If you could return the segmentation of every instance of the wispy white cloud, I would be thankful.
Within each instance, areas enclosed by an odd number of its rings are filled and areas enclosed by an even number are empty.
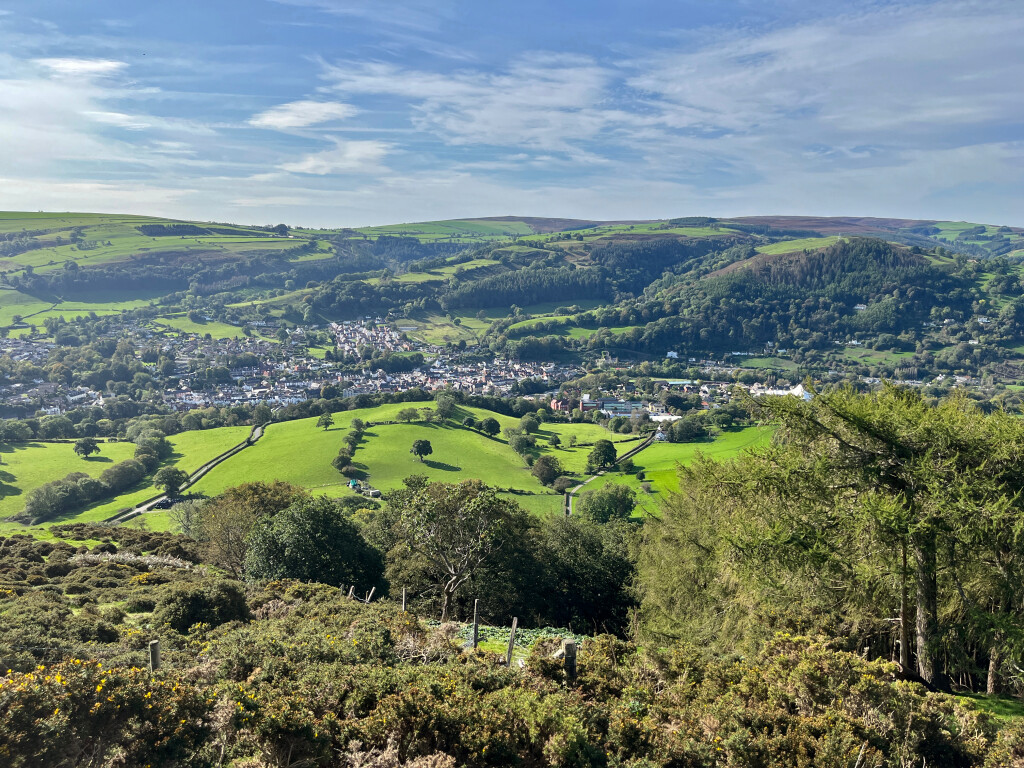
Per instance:
[[[1017,4],[998,0],[990,2],[932,4],[928,7],[902,6],[782,29],[710,35],[707,45],[695,50],[669,51],[630,64],[633,71],[627,85],[647,95],[657,115],[654,126],[663,138],[672,133],[728,148],[735,137],[755,137],[759,143],[789,147],[796,153],[811,144],[848,148],[866,144],[936,146],[989,140],[985,133],[1000,126],[1019,125],[1024,116],[1024,106],[1008,85],[1024,75],[1024,52],[1019,43],[1024,23]]]
[[[126,66],[125,62],[106,59],[60,58],[39,58],[35,62],[57,74],[74,77],[89,77],[112,74],[121,70]]]
[[[415,127],[452,144],[483,144],[499,146],[520,146],[555,151],[570,151],[576,143],[597,138],[621,113],[606,103],[612,73],[587,57],[537,53],[519,58],[502,71],[464,70],[449,74],[410,69],[383,62],[350,62],[327,66],[325,76],[331,89],[342,95],[386,95],[400,98],[412,106],[411,119]]]
[[[428,32],[435,32],[456,18],[456,3],[452,0],[391,0],[379,3],[362,0],[272,0],[281,4],[315,8],[334,15],[356,18],[389,28],[400,28]]]
[[[390,144],[376,140],[358,141],[346,141],[333,137],[334,147],[325,151],[309,154],[295,162],[281,164],[279,169],[292,173],[323,175],[338,173],[353,173],[380,170],[380,162],[391,150]]]
[[[256,127],[284,130],[301,128],[349,118],[359,111],[351,105],[339,102],[300,100],[273,107],[252,117],[248,122]]]

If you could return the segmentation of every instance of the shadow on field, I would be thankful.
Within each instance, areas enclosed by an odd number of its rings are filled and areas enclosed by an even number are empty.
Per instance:
[[[0,470],[0,499],[10,497],[23,495],[22,489],[10,484],[16,481],[15,475],[9,472]]]
[[[423,463],[432,468],[444,471],[461,471],[461,467],[456,466],[449,464],[428,459],[424,459]]]
[[[46,446],[45,443],[34,441],[30,441],[13,443],[5,443],[0,446],[0,454],[13,453],[30,448],[41,448]]]
[[[112,463],[113,461],[110,457],[99,455],[86,458],[85,461],[92,463]]]

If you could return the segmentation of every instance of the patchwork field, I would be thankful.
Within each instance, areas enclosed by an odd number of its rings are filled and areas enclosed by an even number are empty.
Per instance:
[[[426,222],[368,227],[361,227],[357,231],[371,238],[375,238],[382,235],[412,237],[425,241],[451,240],[458,241],[466,240],[479,241],[507,239],[519,235],[533,235],[533,229],[524,222],[515,221],[449,220],[445,221]]]
[[[139,226],[187,224],[192,223],[150,217],[100,214],[36,214],[8,212],[0,214],[0,233],[23,233],[38,246],[3,259],[0,272],[17,271],[29,265],[39,273],[62,268],[69,260],[81,266],[92,266],[109,262],[130,261],[134,258],[210,254],[241,254],[291,249],[303,242],[294,238],[271,236],[259,228],[223,224],[211,225],[201,223],[196,226],[215,229],[207,234],[159,236],[150,236],[139,230]]]
[[[505,490],[507,496],[537,515],[560,512],[564,497],[539,484],[525,463],[510,447],[502,434],[492,438],[460,426],[415,422],[379,424],[366,430],[353,460],[371,486],[385,490],[395,488],[410,474],[423,474],[433,480],[455,482],[474,477]],[[326,431],[315,426],[316,418],[271,424],[260,441],[213,469],[190,490],[212,496],[238,483],[279,479],[334,497],[350,493],[346,479],[330,465],[355,417],[367,422],[393,421],[404,407],[433,407],[431,402],[393,404],[335,414],[335,425]],[[0,448],[0,517],[16,514],[23,506],[24,496],[34,488],[78,470],[98,477],[108,466],[133,456],[133,443],[103,443],[101,455],[85,461],[73,454],[72,443],[7,445]],[[588,491],[610,482],[626,483],[639,490],[646,511],[655,511],[659,495],[675,488],[675,462],[688,462],[699,452],[724,459],[767,439],[770,431],[749,429],[724,433],[715,442],[696,444],[655,444],[637,456],[636,465],[646,471],[654,493],[647,496],[634,476],[611,473],[589,485]],[[582,477],[589,452],[595,440],[611,439],[620,455],[638,444],[635,436],[614,434],[595,424],[543,423],[537,434],[536,454],[556,456],[568,474]],[[167,462],[191,473],[211,459],[243,441],[251,430],[247,426],[181,433],[168,438],[176,450]],[[150,482],[146,482],[115,498],[56,522],[104,520],[157,494]],[[479,420],[494,416],[503,428],[518,426],[519,419],[473,408],[460,408],[457,421],[470,414]],[[151,512],[131,523],[159,530],[171,525],[167,512]],[[414,440],[429,439],[434,452],[421,462],[409,452]],[[0,522],[0,531],[29,530],[17,523]],[[562,441],[558,449],[549,444],[554,434]]]

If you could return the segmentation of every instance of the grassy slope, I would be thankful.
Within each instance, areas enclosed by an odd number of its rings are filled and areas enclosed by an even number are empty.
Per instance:
[[[751,427],[724,432],[711,442],[691,443],[657,443],[640,452],[634,460],[635,466],[645,472],[645,481],[651,483],[652,493],[648,494],[642,490],[641,483],[634,474],[610,473],[586,485],[585,491],[592,491],[609,484],[624,484],[635,490],[642,510],[649,513],[655,513],[661,500],[666,493],[678,490],[677,464],[689,464],[699,455],[718,460],[733,459],[745,450],[766,444],[771,438],[773,430],[769,428]]]
[[[371,484],[383,490],[400,486],[403,478],[411,474],[424,474],[436,481],[457,481],[475,477],[497,486],[526,492],[509,495],[527,509],[540,515],[561,510],[562,498],[539,484],[502,436],[492,439],[472,430],[446,425],[414,423],[410,424],[382,424],[367,431],[355,457],[355,464],[365,471]],[[332,495],[348,494],[344,479],[331,465],[353,418],[380,422],[394,419],[400,410],[409,406],[430,407],[431,403],[397,404],[335,414],[336,425],[328,431],[315,428],[315,418],[271,425],[260,442],[211,471],[192,490],[212,495],[240,482],[279,479]],[[95,477],[115,462],[130,458],[135,447],[128,443],[104,443],[101,458],[85,461],[73,454],[71,444],[34,443],[2,449],[5,464],[0,470],[4,492],[0,500],[0,514],[6,516],[19,512],[26,492],[43,483],[60,478],[72,471],[84,471]],[[675,487],[675,463],[688,461],[699,451],[714,457],[727,457],[766,438],[766,433],[748,430],[727,433],[711,444],[657,444],[639,455],[637,462],[659,493]],[[620,455],[636,444],[628,435],[614,435],[598,425],[545,423],[538,432],[538,453],[556,456],[567,472],[581,477],[593,442],[601,438],[616,441]],[[213,457],[244,440],[250,428],[244,426],[182,433],[168,438],[176,450],[169,463],[191,472]],[[156,494],[156,489],[148,481],[112,500],[97,504],[61,522],[103,520]],[[495,416],[504,428],[518,425],[518,419],[478,409],[461,409],[459,420],[469,413],[479,419]],[[414,440],[429,439],[435,452],[422,463],[408,452]],[[635,477],[613,473],[587,487],[592,490],[607,482],[624,482],[640,489]],[[165,529],[170,523],[165,512],[145,515],[145,524],[154,529]],[[0,523],[0,531],[30,530],[15,523]],[[552,448],[548,441],[556,433],[562,441],[562,448]],[[578,447],[569,448],[570,436],[576,436]]]
[[[221,254],[236,254],[287,249],[302,243],[302,239],[256,236],[258,231],[251,228],[217,225],[218,229],[229,230],[225,234],[190,236],[148,237],[137,230],[140,224],[167,224],[180,223],[173,220],[136,216],[96,214],[33,214],[0,212],[0,233],[46,231],[32,238],[45,246],[4,259],[0,265],[0,272],[31,266],[41,272],[62,268],[66,261],[74,261],[83,266],[128,260],[137,256],[216,253]],[[74,228],[81,228],[82,244],[71,243],[70,238]]]
[[[33,489],[51,481],[59,479],[71,472],[83,472],[95,478],[115,463],[132,457],[135,445],[128,443],[101,443],[101,453],[85,460],[73,453],[73,443],[52,443],[31,442],[25,443],[0,445],[0,456],[4,462],[0,469],[0,517],[6,517],[17,513],[22,509],[26,495]]]
[[[411,474],[424,474],[434,480],[449,481],[478,478],[500,487],[517,489],[547,495],[548,491],[535,480],[521,458],[512,451],[502,437],[492,439],[472,430],[435,424],[412,423],[374,426],[367,431],[354,457],[355,465],[367,472],[370,484],[382,489],[399,487],[403,478]],[[197,484],[196,490],[212,495],[238,483],[271,478],[280,479],[333,495],[348,493],[345,479],[329,464],[340,449],[352,418],[375,421],[393,420],[402,407],[431,405],[425,404],[395,404],[335,414],[336,425],[327,431],[315,428],[315,418],[272,425],[258,444],[219,466]],[[572,434],[582,444],[603,438],[623,439],[594,424],[543,424],[539,434],[538,446],[541,452],[553,452],[570,471],[582,471],[590,447],[554,450],[548,446],[548,438],[556,432],[566,446]],[[516,496],[525,507],[541,511],[558,508],[561,498],[553,494],[550,499]],[[413,440],[426,439],[432,443],[433,454],[423,463],[409,453]],[[471,414],[480,419],[494,415],[503,427],[516,426],[519,420],[478,409],[462,409],[462,415]]]
[[[1,493],[17,489],[0,497],[0,515],[5,517],[19,512],[23,506],[25,494],[43,483],[62,478],[71,471],[82,471],[96,477],[115,463],[133,457],[134,443],[102,443],[100,458],[82,459],[74,455],[71,444],[28,443],[24,447],[6,445],[0,450],[6,464],[0,469],[0,478],[4,478]],[[175,450],[167,462],[191,473],[208,461],[246,438],[251,427],[226,427],[212,430],[186,432],[168,437]],[[77,514],[57,522],[91,522],[105,519],[158,493],[150,482],[146,481],[135,488],[109,501],[97,503]],[[0,531],[33,530],[16,523],[0,522]],[[13,481],[3,472],[14,475]]]
[[[836,236],[829,237],[795,239],[778,242],[756,248],[757,252],[770,255],[790,253],[806,249],[810,250],[824,247],[835,244],[842,238]]]
[[[213,338],[224,339],[242,338],[243,334],[241,327],[214,321],[193,322],[184,314],[172,315],[162,316],[155,321],[159,324],[179,331],[201,335],[210,334]]]
[[[9,326],[13,321],[14,314],[26,317],[47,310],[52,306],[52,302],[43,301],[11,289],[0,289],[0,326]],[[34,322],[29,317],[28,322]]]
[[[372,238],[382,235],[412,237],[425,241],[448,240],[470,240],[477,241],[506,239],[514,235],[532,235],[532,230],[527,224],[517,221],[486,221],[448,220],[446,221],[423,222],[358,228],[358,231]]]

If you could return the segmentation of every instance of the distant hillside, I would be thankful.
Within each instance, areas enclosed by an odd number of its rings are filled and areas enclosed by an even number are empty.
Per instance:
[[[696,359],[772,353],[767,364],[790,369],[803,365],[881,374],[994,370],[1024,379],[1023,229],[965,222],[849,217],[758,216],[727,219],[699,216],[647,221],[604,221],[510,216],[315,230],[276,225],[259,227],[104,214],[0,213],[0,331],[42,337],[45,324],[86,315],[142,310],[161,324],[181,328],[187,314],[209,318],[201,327],[212,335],[239,336],[246,326],[317,324],[379,316],[424,342],[487,347],[487,352],[534,360],[593,359],[605,353],[660,360],[670,351]]]

